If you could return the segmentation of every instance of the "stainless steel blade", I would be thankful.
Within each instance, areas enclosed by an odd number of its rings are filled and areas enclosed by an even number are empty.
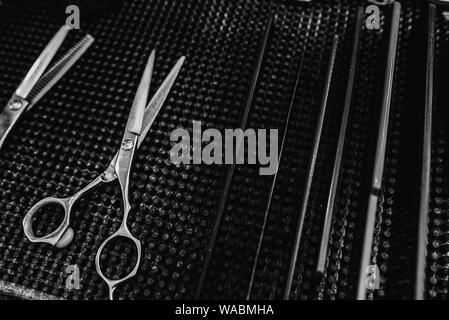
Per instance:
[[[26,98],[35,85],[39,80],[45,71],[59,49],[65,39],[67,35],[70,30],[64,24],[59,30],[48,44],[34,64],[16,91],[16,95],[23,98]]]

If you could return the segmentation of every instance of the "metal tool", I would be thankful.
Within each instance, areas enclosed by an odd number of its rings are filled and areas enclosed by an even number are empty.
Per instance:
[[[369,198],[363,244],[362,255],[359,273],[357,296],[358,301],[366,299],[366,271],[370,263],[373,241],[373,236],[375,225],[378,200],[382,189],[382,181],[384,169],[388,127],[393,87],[394,71],[399,31],[401,6],[399,2],[395,2],[393,6],[393,12],[391,20],[391,28],[389,38],[389,43],[383,95],[381,115],[379,126],[373,176],[371,190]]]
[[[428,24],[427,55],[426,84],[426,92],[424,116],[424,130],[423,145],[422,168],[420,197],[419,218],[418,244],[415,286],[415,300],[424,300],[424,295],[426,275],[426,264],[427,232],[429,220],[429,200],[430,190],[432,138],[432,117],[434,86],[434,59],[435,43],[436,13],[437,9],[435,4],[429,3]]]
[[[205,260],[196,293],[195,299],[199,299],[202,291],[212,256],[225,208],[236,165],[234,160],[233,164],[229,166],[221,199],[219,205],[218,211],[215,220],[210,240],[208,244]],[[252,104],[262,65],[264,59],[267,46],[273,23],[273,17],[270,17],[266,25],[263,39],[256,66],[251,83],[249,94],[246,104],[242,120],[239,128],[245,131]],[[241,139],[236,142],[236,150],[240,149]]]
[[[289,106],[287,116],[285,122],[285,126],[282,139],[281,146],[279,153],[278,166],[274,178],[273,178],[268,199],[266,210],[265,210],[263,223],[260,235],[253,265],[252,270],[251,276],[246,299],[249,300],[251,296],[254,280],[259,259],[260,253],[268,219],[269,214],[276,185],[279,171],[279,166],[281,162],[290,122],[291,115],[299,86],[300,78],[303,65],[304,56],[301,55],[299,67],[291,100]]]
[[[363,25],[364,13],[364,7],[359,7],[357,14],[352,52],[348,78],[348,83],[345,100],[341,124],[337,149],[334,164],[331,184],[328,199],[323,227],[323,231],[320,243],[320,247],[317,266],[317,272],[323,274],[327,257],[328,245],[330,235],[331,223],[339,180],[341,165],[345,143],[347,129],[354,85],[357,64],[357,60],[359,52],[361,34]]]
[[[44,74],[66,37],[70,29],[63,25],[48,44],[27,74],[9,101],[4,109],[0,114],[0,150],[8,135],[23,113],[28,111],[49,91],[82,56],[93,42],[94,38],[88,34],[84,37],[64,55]]]
[[[324,120],[328,103],[329,94],[333,76],[339,40],[338,34],[333,39],[333,43],[329,60],[323,96],[321,103],[321,107],[315,136],[313,149],[309,166],[306,187],[304,194],[297,226],[294,241],[286,284],[284,292],[284,300],[288,300],[290,295],[296,263],[306,215],[308,206],[311,189],[316,165],[324,122]]]
[[[109,287],[109,298],[113,300],[113,293],[118,284],[132,277],[136,274],[141,258],[141,242],[131,234],[127,226],[128,217],[131,207],[128,197],[128,189],[130,182],[130,171],[135,150],[139,148],[152,125],[167,97],[177,77],[186,57],[180,58],[149,103],[145,109],[155,61],[155,52],[153,51],[150,56],[132,106],[120,148],[105,171],[87,186],[73,196],[66,198],[56,198],[52,197],[44,199],[31,208],[23,220],[24,233],[31,242],[47,243],[60,248],[67,246],[73,238],[75,232],[69,227],[71,211],[74,205],[82,196],[98,186],[118,179],[123,200],[124,212],[120,228],[103,242],[97,252],[95,262],[97,271]],[[100,266],[100,256],[107,243],[118,237],[130,239],[137,249],[137,261],[133,271],[123,278],[115,280],[107,278],[103,273]],[[36,237],[33,232],[32,227],[33,218],[40,209],[51,204],[56,204],[62,206],[65,212],[64,218],[60,226],[54,232],[42,237]]]

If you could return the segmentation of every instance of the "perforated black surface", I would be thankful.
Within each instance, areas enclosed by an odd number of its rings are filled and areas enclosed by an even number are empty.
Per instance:
[[[100,188],[79,202],[71,220],[76,236],[71,245],[63,249],[30,243],[23,234],[22,219],[31,206],[46,196],[68,196],[79,190],[104,170],[117,150],[140,76],[149,53],[155,47],[157,54],[152,94],[181,54],[188,58],[169,97],[134,161],[130,197],[134,208],[129,221],[130,231],[142,241],[143,257],[137,276],[117,288],[115,296],[121,299],[185,299],[194,297],[226,174],[226,166],[212,165],[174,166],[170,161],[170,132],[178,127],[191,128],[193,120],[201,120],[204,128],[235,128],[240,123],[266,22],[271,14],[275,15],[274,24],[248,124],[252,128],[283,130],[298,67],[300,54],[304,54],[304,65],[257,270],[252,298],[282,299],[320,105],[332,39],[338,33],[341,39],[312,192],[291,295],[291,299],[354,299],[360,257],[368,187],[370,182],[386,52],[385,46],[390,8],[382,8],[382,29],[363,32],[360,60],[350,117],[325,276],[320,282],[314,273],[346,87],[357,2],[348,0],[328,0],[311,2],[246,0],[127,0],[114,12],[107,12],[85,22],[81,16],[82,30],[95,36],[95,43],[84,57],[36,107],[22,118],[0,152],[0,280],[63,299],[107,299],[107,286],[95,272],[94,259],[99,245],[120,226],[121,216],[119,187],[115,184]],[[419,158],[424,96],[424,57],[413,55],[425,45],[425,5],[411,0],[402,2],[401,28],[382,197],[376,226],[374,260],[381,268],[381,288],[372,298],[411,298],[413,294],[417,212],[416,194],[419,189]],[[245,299],[272,177],[258,175],[258,167],[244,165],[237,168],[201,298]],[[45,45],[60,25],[64,14],[54,1],[9,0],[0,5],[0,105],[4,105]],[[434,202],[447,193],[444,175],[447,113],[441,103],[441,116],[436,116]],[[130,252],[123,246],[116,246],[111,254],[102,258],[108,274],[128,273]],[[446,267],[437,267],[438,260],[429,257],[429,293],[430,297],[447,298],[447,280],[433,280],[435,276],[446,277]],[[79,265],[81,277],[81,290],[66,290],[66,266]],[[443,19],[439,25],[440,57],[446,57],[447,23]],[[58,220],[47,214],[37,229],[42,232],[53,230]],[[433,213],[443,226],[447,225],[446,209]],[[69,46],[81,32],[77,32],[65,46]],[[442,256],[449,251],[439,245]]]
[[[448,299],[448,257],[449,249],[447,243],[448,220],[447,211],[448,186],[447,169],[448,162],[447,155],[447,141],[448,135],[446,122],[448,114],[446,108],[448,96],[444,86],[447,76],[444,72],[438,72],[435,82],[435,92],[433,122],[434,127],[432,139],[432,167],[431,198],[429,224],[428,254],[427,259],[427,274],[428,278],[426,284],[429,298]],[[447,70],[447,63],[445,57],[447,56],[448,26],[447,21],[443,17],[439,16],[437,20],[437,28],[439,31],[436,38],[436,67],[439,70]]]

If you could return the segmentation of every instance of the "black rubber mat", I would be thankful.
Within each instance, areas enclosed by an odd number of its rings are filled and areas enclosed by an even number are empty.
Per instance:
[[[120,193],[118,183],[102,187],[81,200],[73,213],[71,224],[75,232],[74,242],[64,249],[29,242],[22,231],[22,219],[34,203],[47,196],[69,196],[86,185],[105,169],[116,152],[144,65],[152,49],[157,49],[152,95],[179,57],[186,56],[186,61],[168,99],[136,156],[132,170],[130,230],[142,243],[142,260],[137,276],[119,286],[114,296],[120,299],[186,299],[195,297],[218,204],[222,197],[227,167],[223,165],[173,165],[170,161],[170,133],[177,128],[192,129],[192,120],[202,121],[203,128],[236,128],[241,121],[267,20],[273,15],[273,26],[248,122],[248,128],[283,130],[302,54],[304,64],[257,268],[252,297],[260,299],[280,299],[283,295],[327,70],[327,63],[334,34],[340,36],[337,60],[304,230],[290,299],[353,299],[355,295],[366,209],[378,123],[391,7],[381,7],[382,21],[380,30],[364,30],[355,88],[332,227],[326,272],[322,280],[317,280],[314,272],[343,108],[358,1],[346,0],[301,1],[223,0],[126,0],[115,8],[81,20],[82,30],[69,37],[66,48],[87,31],[97,40],[75,67],[16,126],[0,153],[0,290],[6,295],[29,299],[107,299],[109,289],[95,271],[95,254],[101,243],[119,227],[121,220]],[[413,298],[417,225],[425,59],[424,52],[426,29],[426,5],[417,1],[403,1],[384,179],[376,226],[373,261],[381,270],[381,288],[368,298]],[[243,165],[237,167],[200,299],[242,299],[246,296],[273,176],[261,176],[256,165]],[[57,1],[3,0],[0,6],[0,105],[5,104],[45,45],[64,21],[65,15]],[[436,120],[433,189],[435,229],[447,228],[447,213],[441,200],[448,191],[445,150],[447,113],[442,102]],[[446,298],[448,289],[446,255],[449,249],[438,243],[438,257],[429,249],[428,297]],[[127,246],[117,245],[101,259],[107,274],[119,276],[131,271],[133,252]],[[441,17],[438,28],[438,61],[447,55],[448,22]],[[40,235],[55,229],[59,217],[52,212],[46,212],[35,226]],[[81,289],[66,289],[67,265],[80,267]],[[444,78],[438,82],[444,92]]]

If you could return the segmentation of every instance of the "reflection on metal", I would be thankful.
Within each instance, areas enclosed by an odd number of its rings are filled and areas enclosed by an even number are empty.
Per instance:
[[[205,259],[198,286],[195,295],[195,299],[199,299],[201,295],[205,280],[209,267],[221,223],[227,201],[231,184],[233,179],[235,168],[235,160],[233,164],[229,166],[222,195],[220,201],[211,236],[208,245]],[[253,76],[250,87],[250,89],[242,120],[239,128],[245,131],[249,115],[261,70],[265,55],[273,24],[273,17],[270,17],[265,27],[264,36]],[[239,148],[239,144],[242,142],[237,142],[237,151]]]
[[[363,242],[362,254],[359,274],[357,294],[357,300],[366,300],[365,271],[370,262],[372,251],[373,239],[379,195],[381,194],[383,174],[384,170],[388,129],[393,87],[394,73],[399,32],[401,6],[399,2],[395,2],[391,19],[391,28],[389,38],[389,42],[383,93],[381,114],[380,118],[374,167],[371,189],[369,196]]]
[[[328,103],[329,93],[333,77],[339,39],[338,35],[335,35],[333,41],[332,48],[329,60],[325,84],[318,122],[317,128],[315,134],[313,149],[309,166],[307,180],[304,194],[299,214],[291,257],[289,265],[289,269],[287,277],[287,280],[284,292],[284,300],[288,300],[289,298],[293,281],[300,243],[302,236],[305,219],[307,211],[312,184],[319,150],[326,111]]]
[[[259,259],[261,249],[264,237],[269,214],[275,189],[281,161],[288,132],[290,121],[295,100],[297,96],[297,92],[299,88],[299,84],[304,60],[303,54],[300,59],[300,63],[296,78],[295,84],[291,100],[289,106],[287,116],[285,122],[285,126],[282,139],[277,170],[272,182],[268,199],[266,210],[265,210],[263,223],[259,238],[258,244],[253,264],[249,287],[247,293],[246,299],[249,300],[251,297],[252,289]]]
[[[432,115],[434,91],[434,62],[435,40],[436,16],[436,4],[429,4],[428,31],[427,55],[426,78],[426,91],[424,117],[423,151],[422,160],[421,189],[420,197],[418,243],[415,285],[415,300],[423,300],[424,296],[426,273],[426,260],[427,234],[429,215],[429,201],[430,193],[432,138]]]

